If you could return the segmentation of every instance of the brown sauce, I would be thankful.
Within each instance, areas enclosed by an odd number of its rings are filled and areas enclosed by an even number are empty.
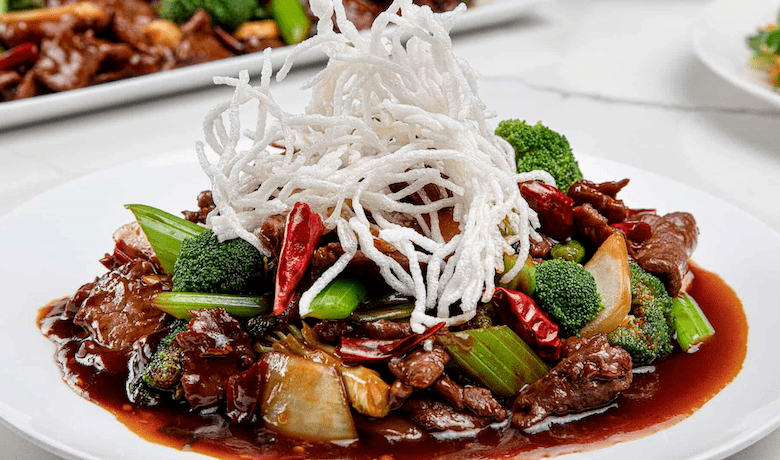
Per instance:
[[[549,431],[527,436],[512,428],[485,429],[475,438],[439,442],[425,434],[421,439],[390,443],[386,439],[383,431],[369,428],[366,420],[357,420],[361,440],[344,448],[330,443],[310,443],[280,438],[258,425],[248,427],[232,425],[219,413],[207,415],[190,412],[187,406],[142,408],[130,405],[125,398],[123,373],[98,372],[91,362],[85,362],[83,340],[73,335],[79,332],[69,321],[59,321],[52,315],[46,316],[53,309],[63,309],[68,301],[63,300],[41,309],[38,323],[59,346],[54,358],[61,367],[65,381],[84,397],[110,411],[129,429],[148,441],[184,450],[190,450],[222,459],[317,459],[334,458],[399,460],[406,459],[512,458],[531,459],[599,448],[648,435],[676,423],[692,414],[732,381],[741,369],[746,355],[748,327],[741,303],[734,292],[716,275],[694,266],[695,279],[689,291],[699,303],[716,330],[716,334],[693,355],[678,351],[655,364],[656,373],[636,374],[631,388],[618,398],[618,406],[603,413],[564,425],[553,425]],[[123,356],[97,355],[106,369],[114,369],[122,363]],[[398,432],[411,423],[391,418],[380,423]]]

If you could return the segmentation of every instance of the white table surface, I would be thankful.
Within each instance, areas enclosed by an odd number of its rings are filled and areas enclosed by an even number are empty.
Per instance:
[[[502,117],[539,120],[566,135],[576,151],[619,161],[680,180],[743,208],[779,231],[780,213],[777,209],[780,180],[780,109],[734,88],[704,67],[695,57],[689,35],[691,22],[708,2],[696,0],[568,0],[543,2],[521,20],[454,38],[455,50],[482,74],[479,87],[484,101]],[[136,158],[193,146],[202,137],[201,122],[206,111],[229,94],[225,88],[209,88],[199,91],[0,132],[0,216],[39,193],[84,174]],[[0,425],[0,459],[52,460],[57,458]],[[297,95],[300,84],[315,71],[302,68],[276,87],[275,93],[289,110],[302,110],[305,101]],[[767,460],[780,458],[780,430],[728,459],[733,460]]]

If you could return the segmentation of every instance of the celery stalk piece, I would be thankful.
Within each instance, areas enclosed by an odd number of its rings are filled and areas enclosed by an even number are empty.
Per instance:
[[[239,317],[251,317],[271,312],[272,299],[267,296],[250,296],[219,294],[212,294],[181,292],[163,292],[153,296],[151,301],[154,306],[179,319],[188,319],[192,317],[188,311],[195,310],[217,308],[222,308],[232,315]]]
[[[317,294],[310,304],[310,311],[304,316],[322,319],[343,319],[349,317],[355,310],[369,295],[364,285],[358,281],[347,278],[336,278]]]
[[[462,370],[500,397],[510,397],[516,395],[524,385],[534,382],[549,372],[549,366],[518,336],[507,325],[487,328],[466,330],[459,332],[449,332],[436,335],[436,339],[449,353]]]
[[[689,295],[683,293],[672,299],[672,311],[677,338],[678,343],[685,352],[692,353],[698,350],[700,344],[715,334],[715,330],[696,301]]]
[[[299,43],[307,38],[312,24],[310,19],[306,11],[299,0],[270,0],[270,6],[271,12],[279,27],[280,33],[286,44],[291,45]]]
[[[132,211],[151,245],[165,273],[173,274],[174,265],[179,253],[182,241],[186,238],[197,235],[206,230],[204,227],[156,208],[144,205],[132,204],[124,206]]]

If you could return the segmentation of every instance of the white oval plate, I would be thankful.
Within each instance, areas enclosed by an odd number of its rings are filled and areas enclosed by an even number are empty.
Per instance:
[[[252,53],[177,69],[111,82],[79,89],[14,101],[0,103],[0,129],[127,103],[175,94],[212,85],[214,76],[236,76],[241,70],[249,70],[252,76],[259,75],[262,68],[262,53]],[[473,0],[475,6],[460,16],[453,30],[453,34],[504,24],[517,19],[528,12],[531,7],[544,0]],[[274,69],[279,69],[292,50],[292,45],[273,49],[271,56],[271,61]],[[301,66],[324,60],[326,56],[319,51],[313,50],[301,55],[295,62]]]
[[[0,330],[0,418],[26,438],[56,454],[67,458],[96,460],[147,459],[191,460],[205,457],[144,441],[117,421],[112,414],[76,395],[61,379],[58,368],[52,361],[54,346],[38,332],[35,322],[38,309],[53,299],[71,294],[81,285],[104,271],[96,259],[112,249],[111,235],[114,229],[133,218],[121,205],[128,203],[144,203],[175,212],[194,208],[196,193],[210,187],[191,152],[173,152],[121,165],[83,177],[45,193],[0,218],[0,253],[2,257],[0,290],[3,294],[3,315]],[[580,155],[580,163],[587,178],[598,181],[632,178],[620,195],[631,207],[653,207],[664,213],[683,209],[696,215],[702,236],[694,258],[704,267],[721,275],[742,299],[750,327],[747,361],[737,378],[699,411],[678,424],[650,436],[595,451],[564,456],[572,460],[598,459],[603,460],[709,460],[723,458],[753,443],[780,425],[780,362],[777,358],[780,336],[775,329],[780,322],[780,235],[763,223],[723,201],[672,180],[606,160]]]
[[[745,91],[776,105],[780,106],[780,93],[773,89],[768,80],[767,73],[750,67],[749,60],[753,53],[746,43],[746,38],[755,33],[758,28],[776,21],[780,3],[774,0],[718,0],[705,8],[692,27],[692,37],[695,52],[701,61],[713,71],[729,82]]]

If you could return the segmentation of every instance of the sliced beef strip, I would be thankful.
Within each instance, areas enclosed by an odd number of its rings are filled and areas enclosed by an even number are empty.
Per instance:
[[[313,283],[319,276],[323,272],[345,253],[340,242],[331,242],[318,247],[315,251],[310,262],[309,277],[308,283]],[[357,250],[355,254],[348,264],[347,269],[359,274],[362,277],[379,281],[383,280],[378,267],[375,262],[365,255],[362,250]],[[379,239],[374,239],[374,244],[377,249],[384,254],[389,256],[394,260],[399,263],[404,270],[408,270],[408,259],[389,244]]]
[[[214,34],[210,15],[205,10],[198,10],[187,22],[180,27],[182,34],[182,39],[175,51],[175,58],[178,67],[192,65],[221,59],[233,56],[233,54],[218,40]]]
[[[262,392],[262,381],[266,366],[264,362],[257,362],[246,370],[233,375],[228,378],[226,385],[226,414],[232,423],[240,424],[251,422],[260,403]]]
[[[632,380],[632,362],[627,352],[621,348],[610,346],[604,333],[588,338],[571,338],[566,340],[563,351],[564,357],[547,375],[526,387],[517,397],[513,407],[512,424],[520,429],[527,429],[540,422],[550,415],[565,415],[603,406],[616,398],[620,392],[628,388]]]
[[[197,310],[191,312],[193,317],[188,326],[188,330],[177,334],[175,342],[182,350],[182,362],[183,376],[181,380],[187,401],[196,409],[216,406],[225,399],[228,378],[243,371],[253,364],[255,356],[251,348],[251,341],[249,335],[243,331],[237,320],[221,308]]]
[[[113,350],[130,351],[135,341],[165,327],[169,316],[151,304],[150,298],[157,293],[171,288],[163,283],[146,284],[143,279],[146,275],[157,275],[154,265],[147,260],[137,259],[103,275],[90,288],[89,293],[81,303],[74,319],[74,323],[88,330],[96,343]],[[80,290],[81,296],[84,290]]]
[[[286,224],[284,215],[274,215],[269,217],[264,221],[259,230],[255,230],[255,235],[259,238],[263,245],[275,258],[279,257],[283,243],[285,227]]]
[[[425,349],[425,347],[418,347],[402,358],[390,361],[388,364],[390,371],[404,384],[418,389],[430,387],[442,374],[444,370],[444,366],[449,362],[450,356],[443,348],[435,344],[430,351]]]
[[[583,242],[588,244],[595,248],[599,247],[605,240],[615,232],[621,231],[609,226],[608,218],[602,216],[589,202],[575,207],[573,211],[575,224],[578,236]]]
[[[612,198],[616,198],[616,195],[629,183],[629,179],[626,178],[619,181],[610,181],[597,183],[586,180],[575,182],[572,186],[579,184],[583,184],[590,188],[594,189],[599,192],[607,195]],[[571,186],[569,190],[571,191]]]
[[[363,323],[362,325],[363,335],[372,339],[397,339],[407,337],[413,335],[411,324],[384,320],[379,320]]]
[[[196,211],[182,211],[184,218],[195,223],[205,224],[208,215],[215,207],[211,190],[206,190],[199,193],[197,197],[197,205],[199,209]]]
[[[77,34],[70,30],[65,30],[52,39],[44,39],[41,45],[40,57],[32,69],[37,80],[51,91],[64,91],[89,86],[105,58],[104,52],[100,50],[100,45],[109,42],[96,38],[92,32]]]
[[[652,212],[642,212],[631,216],[630,220],[644,222],[650,225],[652,233],[651,237],[643,242],[634,253],[634,257],[644,270],[660,275],[665,280],[668,293],[672,296],[676,296],[682,287],[685,276],[688,271],[688,261],[697,244],[698,238],[698,229],[695,219],[691,214],[684,212],[675,212],[660,216]]]
[[[152,247],[138,222],[132,222],[124,225],[115,231],[112,237],[115,242],[120,242],[127,248],[132,250],[134,255],[142,256],[152,261],[156,261],[156,255]]]
[[[0,71],[0,102],[13,99],[16,93],[16,89],[22,81],[23,77],[20,73],[14,70],[7,70],[3,71]]]
[[[456,409],[449,403],[428,398],[420,397],[412,397],[404,403],[402,410],[409,412],[411,419],[429,431],[463,431],[483,428],[491,422],[490,418],[480,417],[469,411]]]
[[[68,13],[45,20],[31,20],[0,22],[0,43],[7,48],[11,48],[20,44],[29,42],[41,44],[44,39],[53,39],[65,30],[74,33],[82,33],[88,30],[100,32],[106,29],[111,24],[111,14],[103,10],[102,14],[97,14],[93,16],[77,15]]]
[[[343,3],[347,18],[353,23],[358,30],[362,30],[370,28],[376,17],[383,11],[385,7],[369,0],[345,0]]]
[[[445,374],[435,382],[432,388],[452,403],[455,408],[459,410],[468,408],[480,417],[492,418],[498,421],[502,421],[506,419],[508,415],[507,411],[503,408],[499,402],[494,399],[492,394],[489,389],[473,386],[463,387]]]
[[[568,194],[574,201],[576,205],[582,205],[587,203],[593,206],[602,216],[606,217],[609,223],[623,222],[629,214],[629,210],[622,200],[618,200],[612,195],[602,192],[601,189],[616,193],[622,187],[612,186],[602,186],[591,182],[581,181],[573,184],[569,189]]]

